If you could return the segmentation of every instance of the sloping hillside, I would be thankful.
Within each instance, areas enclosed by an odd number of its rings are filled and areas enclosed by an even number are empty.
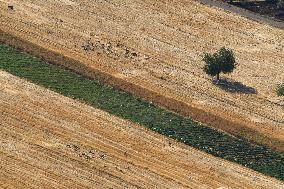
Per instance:
[[[267,177],[248,169],[214,157],[180,144],[142,128],[136,125],[99,110],[62,96],[1,71],[0,76],[0,165],[0,188],[108,188],[229,188],[266,188],[283,189],[283,182]]]
[[[175,1],[165,0],[152,1],[124,0],[116,0],[112,1],[104,0],[95,1],[81,0],[25,0],[0,0],[1,41],[28,50],[35,55],[40,56],[68,67],[88,76],[103,80],[175,111],[229,132],[284,151],[284,123],[283,98],[277,97],[274,90],[277,84],[284,80],[284,31],[243,18],[235,14],[200,4],[196,1],[186,0]],[[232,48],[236,53],[239,66],[235,73],[229,76],[229,86],[232,90],[228,92],[211,83],[211,78],[204,75],[200,55],[204,52],[213,52],[223,46]],[[55,56],[27,43],[27,41],[40,46],[46,50],[55,52],[78,61],[74,64],[70,61]],[[9,10],[8,5],[14,5],[14,10]],[[98,72],[103,76],[99,78]]]

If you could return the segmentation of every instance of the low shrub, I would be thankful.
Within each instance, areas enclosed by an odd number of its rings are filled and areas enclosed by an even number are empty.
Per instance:
[[[279,85],[278,84],[276,91],[278,96],[284,96],[284,83],[283,83]]]

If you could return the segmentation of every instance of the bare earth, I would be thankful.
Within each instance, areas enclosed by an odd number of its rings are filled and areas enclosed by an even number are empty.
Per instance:
[[[0,188],[77,188],[195,188],[212,188],[217,189],[244,188],[283,189],[284,183],[258,173],[246,168],[209,155],[154,133],[134,124],[111,115],[107,113],[55,93],[4,72],[0,70],[0,180]]]
[[[16,36],[17,40],[7,40],[4,36],[0,40],[20,48],[28,49],[35,54],[47,58],[48,54],[38,53],[17,41],[23,39],[47,49],[78,61],[92,69],[84,74],[91,76],[91,70],[101,71],[127,83],[134,84],[136,87],[121,84],[119,87],[185,115],[190,115],[196,120],[204,122],[228,132],[248,138],[284,152],[284,99],[275,95],[275,87],[284,80],[284,31],[270,26],[253,21],[223,10],[202,5],[195,1],[189,0],[144,0],[98,0],[94,1],[82,0],[0,0],[0,31]],[[227,92],[211,83],[211,79],[205,75],[202,70],[203,65],[200,55],[204,52],[214,52],[222,46],[234,49],[239,64],[238,69],[226,78],[239,82],[231,86],[241,92]],[[14,5],[14,11],[8,9],[8,5]],[[72,67],[70,63],[65,61],[65,66]],[[159,98],[149,94],[154,91]],[[138,86],[144,90],[137,91]]]

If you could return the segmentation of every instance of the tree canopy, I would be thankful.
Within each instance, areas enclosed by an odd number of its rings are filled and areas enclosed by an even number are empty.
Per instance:
[[[203,57],[203,61],[206,63],[203,69],[205,73],[211,76],[217,76],[217,80],[221,79],[220,78],[220,73],[224,73],[225,74],[233,72],[233,71],[236,67],[235,55],[234,55],[233,51],[224,47],[222,47],[219,51],[213,54],[212,55],[208,53],[204,53]]]

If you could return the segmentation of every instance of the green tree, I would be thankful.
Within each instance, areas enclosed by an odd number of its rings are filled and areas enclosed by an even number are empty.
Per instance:
[[[203,69],[205,73],[213,77],[215,76],[217,77],[217,81],[219,81],[220,77],[220,73],[224,73],[225,74],[233,72],[233,71],[236,67],[235,55],[234,55],[233,51],[224,47],[223,46],[220,50],[212,55],[208,53],[204,53],[203,57],[203,61],[206,63]]]
[[[284,10],[284,0],[278,0],[277,4],[277,8],[280,10]]]

